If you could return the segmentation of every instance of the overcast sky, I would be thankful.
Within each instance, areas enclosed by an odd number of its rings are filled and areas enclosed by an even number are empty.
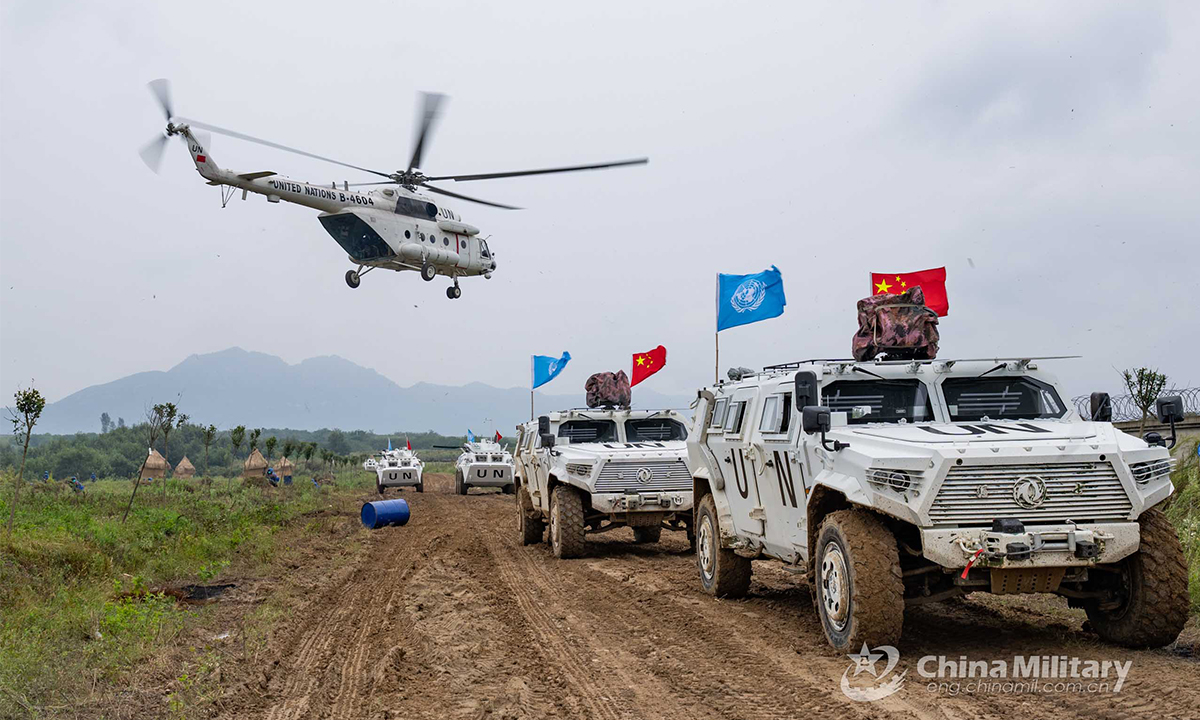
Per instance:
[[[660,391],[689,393],[713,378],[714,275],[781,268],[789,303],[783,317],[721,333],[721,368],[849,354],[857,300],[869,293],[869,274],[947,266],[951,311],[941,324],[943,357],[1083,354],[1055,367],[1071,394],[1119,389],[1118,367],[1157,366],[1181,386],[1200,385],[1200,124],[1200,5],[1193,3],[1023,3],[405,2],[80,3],[8,0],[0,14],[0,395],[32,381],[51,399],[137,371],[169,368],[189,355],[238,346],[279,355],[290,362],[332,353],[373,368],[400,383],[527,385],[530,354],[573,353],[573,363],[548,391],[579,390],[590,372],[627,368],[632,353],[665,344],[669,367],[648,382]],[[204,185],[180,144],[171,144],[160,176],[150,173],[136,153],[164,124],[144,84],[159,76],[172,80],[177,113],[369,167],[401,168],[409,156],[418,90],[451,95],[422,169],[437,174],[507,170],[648,155],[647,167],[470,184],[452,189],[529,209],[511,212],[462,203],[451,205],[488,237],[500,265],[493,279],[467,278],[460,301],[446,300],[444,277],[427,284],[414,273],[372,272],[355,291],[343,282],[349,261],[307,208],[238,197],[221,210],[218,189]],[[218,165],[243,171],[271,170],[314,182],[370,180],[351,171],[218,136],[209,150]]]

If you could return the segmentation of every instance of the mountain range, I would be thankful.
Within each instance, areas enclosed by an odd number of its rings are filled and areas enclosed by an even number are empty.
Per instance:
[[[195,422],[227,428],[237,425],[314,430],[325,428],[358,429],[380,432],[432,430],[444,434],[459,434],[491,417],[495,428],[506,434],[518,423],[528,419],[528,388],[498,388],[477,382],[455,387],[422,382],[405,388],[379,373],[337,356],[314,357],[293,365],[270,354],[231,348],[220,352],[190,356],[169,370],[141,372],[81,390],[47,406],[37,427],[39,433],[99,432],[101,414],[107,412],[114,423],[121,417],[130,425],[142,421],[149,405],[174,400]],[[666,395],[639,387],[634,406],[686,408],[693,398]],[[535,394],[537,407],[540,411],[585,405],[583,393],[557,395]]]

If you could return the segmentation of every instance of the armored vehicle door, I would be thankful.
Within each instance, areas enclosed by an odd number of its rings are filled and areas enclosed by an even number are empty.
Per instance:
[[[724,421],[720,430],[711,430],[708,435],[708,446],[716,460],[725,481],[724,495],[729,505],[735,528],[739,531],[760,536],[764,534],[765,518],[759,495],[757,458],[748,441],[755,423],[752,419],[758,394],[758,387],[736,389],[729,398],[724,411]]]
[[[797,553],[796,547],[807,543],[804,526],[807,489],[802,452],[796,448],[796,438],[799,433],[799,420],[793,404],[793,394],[786,383],[763,395],[760,411],[750,432],[755,455],[766,518],[765,544],[772,555],[795,562]]]

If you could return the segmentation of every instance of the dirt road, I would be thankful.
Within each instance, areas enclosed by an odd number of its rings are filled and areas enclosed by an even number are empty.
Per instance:
[[[850,660],[831,651],[821,634],[807,585],[769,563],[756,563],[751,597],[743,601],[718,601],[699,593],[693,561],[681,533],[664,533],[661,545],[634,545],[629,530],[597,536],[587,559],[556,561],[546,545],[520,547],[516,533],[513,499],[500,494],[453,496],[447,477],[434,477],[423,495],[406,493],[413,515],[409,525],[375,532],[368,558],[311,599],[272,643],[275,660],[257,680],[220,704],[227,718],[327,718],[352,720],[408,718],[813,718],[822,713],[851,718],[1184,718],[1200,714],[1200,663],[1176,651],[1129,652],[1101,644],[1080,630],[1082,615],[1056,603],[973,600],[909,610],[898,671],[908,670],[907,684],[894,695],[874,702],[851,702],[839,687]],[[917,659],[928,654],[987,661],[1021,655],[1060,655],[1134,661],[1121,692],[977,693],[956,695],[931,690],[917,672]]]

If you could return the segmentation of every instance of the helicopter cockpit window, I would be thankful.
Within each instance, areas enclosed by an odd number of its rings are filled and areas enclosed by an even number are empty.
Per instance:
[[[399,197],[396,205],[395,212],[402,215],[424,219],[430,219],[436,217],[437,213],[437,208],[433,203],[429,203],[406,197]]]
[[[490,253],[486,241],[481,240],[480,243],[481,255],[486,258],[490,258]]]

